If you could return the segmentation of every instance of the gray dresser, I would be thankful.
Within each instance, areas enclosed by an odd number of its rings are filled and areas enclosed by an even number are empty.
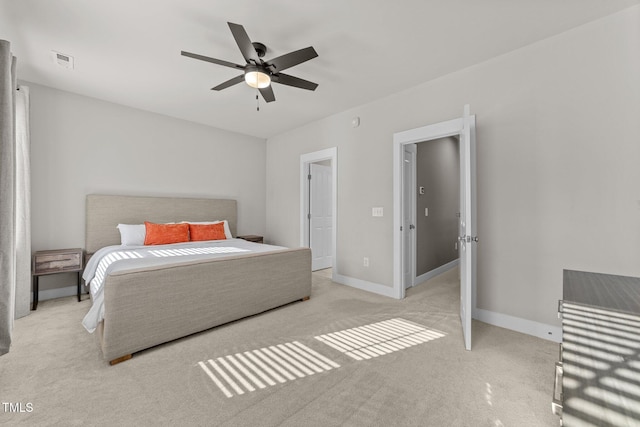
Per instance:
[[[559,314],[562,319],[563,342],[560,346],[560,360],[556,365],[556,381],[552,408],[561,418],[561,424],[566,427],[581,426],[640,426],[640,278],[565,270],[563,282],[563,299],[559,303]]]

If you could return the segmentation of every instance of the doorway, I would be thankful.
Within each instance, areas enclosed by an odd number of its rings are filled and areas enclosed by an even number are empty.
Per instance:
[[[460,183],[459,135],[455,135],[412,144],[416,146],[416,165],[415,182],[405,184],[405,188],[409,187],[413,188],[413,207],[405,203],[405,209],[415,209],[415,238],[414,255],[406,258],[415,260],[411,282],[414,287],[457,266],[459,257],[458,250],[458,223],[460,200],[459,195]]]
[[[300,164],[301,205],[300,210],[300,246],[312,248],[312,271],[332,268],[331,275],[333,279],[337,273],[336,268],[336,224],[337,166],[337,147],[301,155]]]
[[[404,202],[409,190],[405,189],[406,164],[405,147],[418,143],[457,135],[459,139],[460,191],[460,215],[458,221],[458,242],[460,273],[460,313],[465,349],[471,350],[471,319],[475,301],[476,264],[475,257],[477,239],[476,232],[475,134],[475,116],[471,116],[469,106],[465,105],[463,117],[394,134],[394,166],[393,170],[394,186],[394,228],[393,232],[394,256],[394,294],[399,299],[405,298],[407,263],[411,262],[413,251],[407,249],[411,241],[415,241],[415,222],[406,225],[408,216],[405,212],[406,206],[412,204]]]

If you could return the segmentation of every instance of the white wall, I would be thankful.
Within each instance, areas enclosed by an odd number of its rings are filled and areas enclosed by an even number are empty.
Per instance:
[[[392,235],[392,133],[462,116],[463,105],[469,103],[477,119],[478,221],[479,246],[477,306],[484,311],[557,326],[556,307],[562,293],[562,272],[563,268],[640,276],[640,95],[640,7],[636,6],[529,46],[381,100],[324,119],[267,140],[267,237],[276,244],[295,246],[299,241],[299,155],[333,146],[338,146],[338,216],[337,267],[339,274],[391,287],[393,270]],[[371,218],[373,206],[384,206],[384,218]],[[361,127],[353,128],[349,125],[353,116],[361,117]],[[364,255],[370,258],[370,268],[362,267]]]
[[[33,250],[84,247],[84,228],[85,196],[90,193],[109,194],[228,198],[238,199],[238,232],[263,234],[265,229],[265,140],[259,139],[65,92],[23,81],[31,90],[32,242]],[[41,297],[47,297],[47,289],[74,284],[74,275],[45,276],[41,280]]]

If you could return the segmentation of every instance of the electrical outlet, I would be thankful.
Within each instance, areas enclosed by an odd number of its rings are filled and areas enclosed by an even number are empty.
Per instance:
[[[363,266],[365,267],[369,267],[369,259],[368,257],[364,257],[363,262]]]

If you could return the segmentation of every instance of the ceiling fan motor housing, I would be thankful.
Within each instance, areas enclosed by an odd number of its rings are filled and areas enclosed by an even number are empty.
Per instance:
[[[256,52],[260,58],[264,57],[266,53],[267,49],[267,48],[263,43],[257,42],[252,42],[253,47],[255,48]]]

